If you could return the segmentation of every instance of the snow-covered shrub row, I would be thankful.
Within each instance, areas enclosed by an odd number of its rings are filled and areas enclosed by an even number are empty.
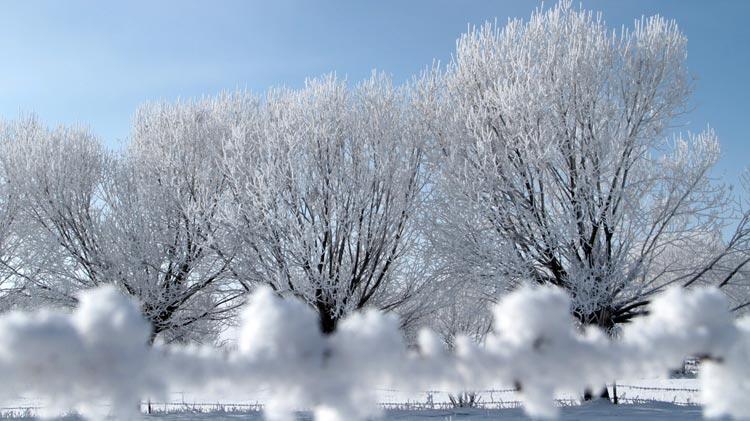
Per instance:
[[[48,413],[73,409],[93,418],[101,419],[102,404],[110,404],[118,420],[135,416],[138,399],[147,395],[158,396],[186,384],[237,391],[263,388],[271,392],[265,407],[268,420],[290,420],[295,409],[312,408],[317,420],[355,420],[379,414],[374,389],[385,386],[417,390],[438,386],[455,391],[501,384],[518,387],[527,413],[540,417],[554,417],[557,411],[553,399],[555,391],[578,391],[599,387],[612,379],[625,376],[658,375],[679,365],[686,355],[701,355],[707,359],[701,374],[706,414],[748,417],[750,405],[745,397],[750,393],[750,319],[734,320],[721,293],[711,289],[671,289],[652,302],[649,315],[628,324],[616,342],[594,328],[578,331],[570,314],[570,300],[563,291],[551,288],[522,289],[505,297],[495,308],[495,328],[482,347],[465,338],[457,340],[454,352],[448,352],[434,333],[423,331],[414,350],[406,348],[396,318],[372,310],[345,318],[333,335],[321,335],[314,311],[301,302],[280,299],[267,289],[256,291],[246,307],[238,351],[223,353],[207,347],[148,346],[149,326],[140,318],[137,306],[109,287],[82,293],[78,309],[71,315],[43,311],[34,314],[12,313],[0,317],[0,369],[3,374],[0,399],[24,392],[48,400]]]

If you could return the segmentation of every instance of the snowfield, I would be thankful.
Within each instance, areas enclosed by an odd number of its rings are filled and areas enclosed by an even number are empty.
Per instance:
[[[643,405],[625,405],[615,406],[604,403],[594,403],[575,407],[569,407],[562,409],[559,420],[615,420],[622,421],[637,420],[641,421],[652,420],[698,420],[703,419],[699,407],[685,407],[662,403],[655,403]],[[485,410],[477,409],[433,410],[416,411],[394,410],[385,412],[384,420],[457,420],[475,421],[482,420],[498,420],[511,421],[532,419],[519,408],[515,409]],[[262,420],[262,415],[258,413],[237,415],[223,414],[179,414],[156,417],[160,420],[237,420],[243,419],[252,420]],[[312,414],[300,414],[296,419],[303,420],[312,420]]]
[[[604,402],[595,402],[562,407],[559,420],[703,420],[700,404],[699,380],[695,379],[640,379],[618,383],[618,396],[624,404],[615,406]],[[383,419],[388,420],[530,420],[520,406],[519,397],[516,393],[501,389],[478,392],[480,408],[451,408],[447,392],[435,391],[411,393],[389,389],[378,389],[375,393],[385,410]],[[261,390],[240,395],[207,395],[201,392],[172,392],[167,403],[152,401],[154,415],[141,417],[145,420],[264,420],[262,411],[256,410],[268,396],[267,392]],[[37,419],[30,415],[42,402],[38,400],[18,398],[0,409],[0,419]],[[313,414],[309,412],[297,412],[296,417],[301,420],[313,420]],[[572,394],[557,394],[561,402],[580,399]],[[69,416],[56,419],[70,421],[82,419]],[[145,414],[146,403],[141,407]]]
[[[608,420],[628,421],[633,420],[643,421],[660,420],[683,420],[687,421],[703,419],[700,407],[692,406],[680,406],[667,403],[651,403],[636,405],[620,405],[616,406],[603,402],[595,402],[579,406],[562,408],[559,420],[569,421]],[[459,421],[499,420],[512,421],[533,419],[523,413],[521,408],[515,409],[499,409],[495,410],[479,409],[427,410],[418,411],[400,410],[389,410],[384,413],[383,420],[434,420]],[[193,413],[187,412],[161,415],[143,416],[142,420],[159,420],[192,421],[209,420],[213,421],[248,420],[264,420],[261,412],[253,411],[241,413],[218,412],[202,413]],[[295,419],[300,420],[313,420],[313,415],[309,413],[297,413]],[[76,417],[65,417],[58,420],[72,421],[80,419]],[[26,417],[2,419],[36,419]]]

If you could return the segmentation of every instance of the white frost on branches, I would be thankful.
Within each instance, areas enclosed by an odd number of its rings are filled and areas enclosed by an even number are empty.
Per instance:
[[[434,224],[431,238],[444,272],[481,290],[491,288],[489,293],[526,283],[551,284],[567,290],[573,299],[573,312],[582,324],[595,324],[610,330],[641,315],[651,296],[674,284],[688,286],[706,282],[725,289],[747,262],[749,213],[732,208],[726,188],[711,177],[711,171],[719,157],[719,142],[713,130],[672,139],[669,132],[686,109],[692,86],[686,63],[688,41],[675,22],[656,16],[637,21],[631,30],[611,31],[599,15],[573,7],[570,1],[561,1],[549,9],[538,9],[527,22],[517,18],[502,26],[486,24],[460,36],[454,58],[443,73],[444,102],[434,118],[439,119],[437,203],[429,208]],[[721,231],[739,219],[734,236],[722,242]],[[678,252],[690,258],[671,258]]]
[[[227,209],[229,223],[242,239],[241,272],[249,279],[291,296],[299,297],[317,309],[324,330],[332,333],[340,319],[351,312],[370,305],[401,312],[422,289],[425,277],[415,270],[414,246],[418,239],[415,220],[423,204],[427,177],[425,165],[426,137],[422,116],[414,106],[417,94],[406,87],[395,87],[387,77],[374,73],[370,78],[352,87],[332,76],[308,80],[304,88],[298,90],[282,89],[271,91],[226,140],[224,166],[236,202]]]

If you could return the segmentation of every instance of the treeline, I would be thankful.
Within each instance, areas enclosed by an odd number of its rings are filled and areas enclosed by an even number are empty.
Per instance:
[[[277,295],[300,298],[318,313],[321,330],[331,334],[345,315],[369,306],[398,314],[407,334],[426,324],[437,330],[450,345],[459,333],[481,338],[491,330],[487,307],[508,291],[527,283],[555,285],[572,295],[571,310],[578,322],[610,330],[645,313],[652,296],[670,285],[713,284],[726,291],[738,312],[747,307],[748,214],[730,189],[710,176],[720,151],[714,132],[670,138],[676,117],[685,112],[693,83],[686,67],[686,39],[675,23],[656,16],[636,22],[632,29],[613,34],[599,17],[564,2],[533,14],[528,21],[515,20],[502,27],[488,24],[460,36],[451,63],[431,68],[399,87],[381,73],[354,85],[332,76],[309,80],[302,89],[274,89],[262,96],[240,91],[194,101],[148,104],[136,111],[129,142],[123,151],[113,152],[86,129],[67,127],[50,129],[33,117],[3,123],[0,142],[0,265],[3,308],[76,307],[78,291],[109,283],[138,300],[152,331],[151,341],[210,341],[235,320],[236,310],[259,284],[270,286]]]

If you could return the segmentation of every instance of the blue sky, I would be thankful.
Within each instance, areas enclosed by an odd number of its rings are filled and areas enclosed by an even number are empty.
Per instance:
[[[509,17],[527,17],[540,2],[529,0],[438,0],[320,1],[308,0],[238,1],[35,1],[0,1],[0,116],[7,119],[32,112],[51,125],[81,123],[89,126],[112,147],[127,138],[131,115],[139,104],[147,100],[195,97],[243,87],[260,93],[272,85],[300,86],[305,78],[333,71],[354,81],[365,77],[375,68],[391,74],[397,82],[404,80],[436,59],[445,62],[451,56],[457,38],[469,25],[496,19],[502,23]],[[721,137],[723,156],[716,174],[732,182],[748,163],[748,113],[750,53],[750,1],[711,0],[583,0],[584,7],[602,11],[610,27],[629,25],[639,16],[657,14],[676,19],[689,39],[689,67],[697,79],[692,111],[685,119],[686,129],[701,130],[709,123]]]

